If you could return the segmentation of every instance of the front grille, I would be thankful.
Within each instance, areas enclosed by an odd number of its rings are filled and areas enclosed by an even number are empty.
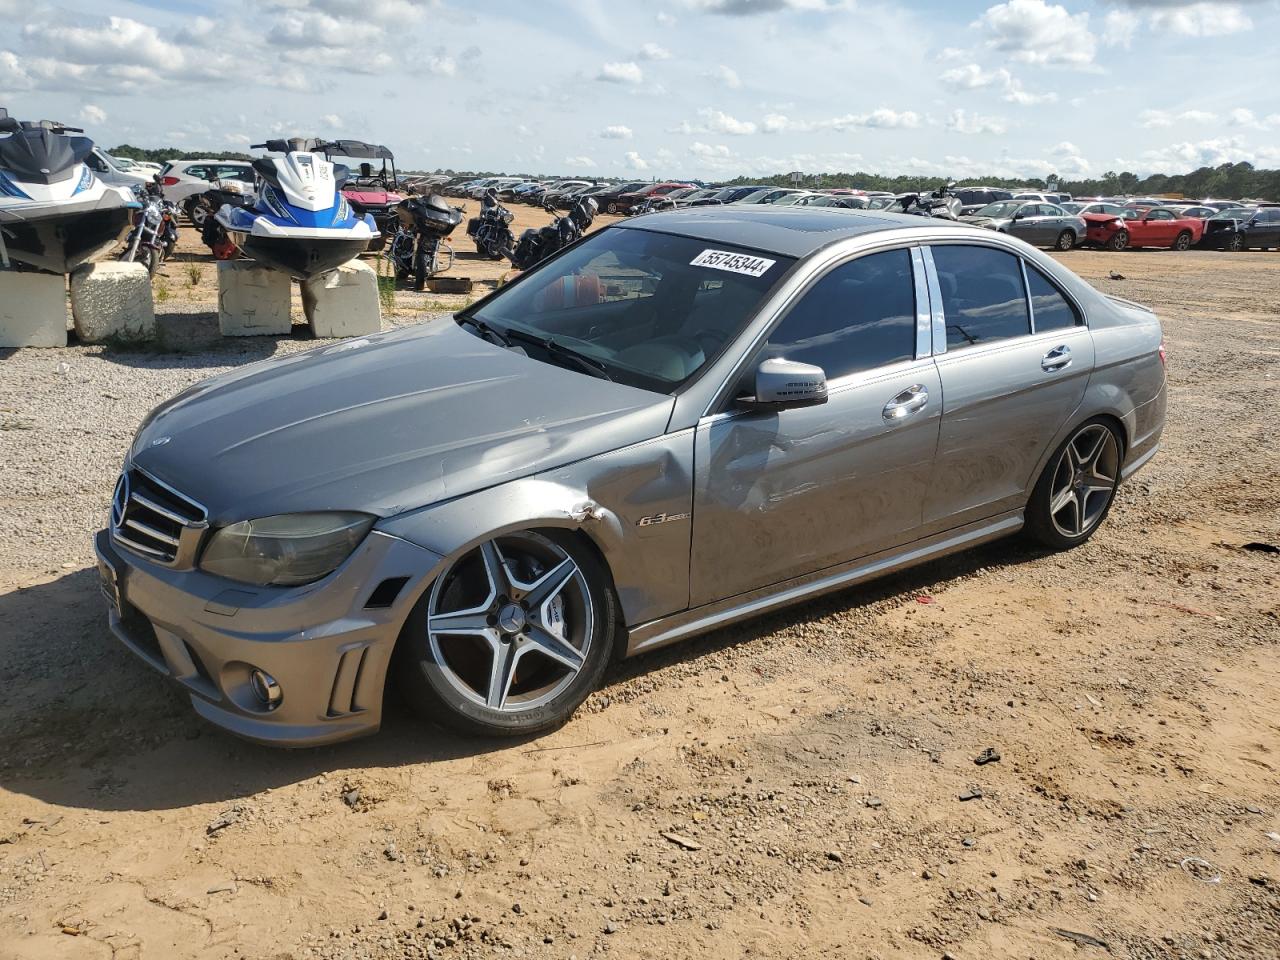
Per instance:
[[[178,554],[184,531],[204,525],[208,514],[203,507],[140,470],[130,469],[121,474],[113,497],[111,519],[112,536],[116,542],[157,562],[173,563]]]

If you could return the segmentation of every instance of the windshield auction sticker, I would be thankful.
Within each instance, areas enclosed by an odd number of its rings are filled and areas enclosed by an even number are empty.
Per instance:
[[[711,249],[706,249],[692,260],[689,265],[707,267],[759,278],[770,269],[777,261],[759,257]]]

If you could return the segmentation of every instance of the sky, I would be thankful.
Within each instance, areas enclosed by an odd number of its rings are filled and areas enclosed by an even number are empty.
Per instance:
[[[1118,171],[1175,173],[1231,161],[1280,168],[1280,0],[1005,0],[995,3],[960,0],[491,0],[0,0],[0,102],[13,116],[78,122],[101,144],[225,151],[277,136],[348,137],[387,144],[402,168],[557,173],[616,177],[728,179],[796,170],[950,176],[1083,177]]]

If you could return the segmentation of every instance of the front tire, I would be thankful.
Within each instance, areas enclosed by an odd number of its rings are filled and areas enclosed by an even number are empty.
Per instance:
[[[1243,236],[1237,233],[1233,235],[1228,243],[1227,249],[1232,252],[1243,252],[1246,248],[1245,241]]]
[[[1104,521],[1111,507],[1120,476],[1122,442],[1114,426],[1106,418],[1094,418],[1079,426],[1051,457],[1034,489],[1026,510],[1025,531],[1030,538],[1042,545],[1055,550],[1069,549],[1088,540]]]
[[[571,533],[519,531],[486,541],[454,561],[421,597],[408,618],[399,640],[396,674],[405,697],[422,716],[467,735],[516,737],[543,733],[562,725],[598,685],[614,649],[619,621],[617,602],[608,576],[597,557]]]
[[[1124,230],[1120,230],[1110,238],[1107,244],[1108,248],[1117,252],[1126,249],[1129,243],[1129,236],[1128,232]]]
[[[1063,230],[1059,235],[1055,243],[1055,249],[1063,252],[1070,251],[1075,245],[1076,241],[1076,237],[1073,231],[1069,230]]]

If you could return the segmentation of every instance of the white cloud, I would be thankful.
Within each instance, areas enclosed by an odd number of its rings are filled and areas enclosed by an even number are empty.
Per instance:
[[[1149,15],[1150,26],[1153,30],[1194,37],[1228,35],[1252,29],[1252,21],[1238,3],[1195,2],[1188,4],[1166,4],[1167,8],[1153,10]]]
[[[669,50],[656,43],[650,42],[643,45],[637,55],[638,59],[643,60],[658,61],[671,59],[672,55]]]
[[[964,134],[990,134],[1001,135],[1007,131],[1007,124],[1003,118],[972,113],[962,109],[956,109],[949,116],[946,123],[947,128],[956,132]]]
[[[648,170],[650,165],[646,162],[637,151],[627,151],[624,156],[626,166],[630,169],[640,171]]]
[[[426,59],[425,64],[427,71],[438,76],[452,77],[456,75],[457,63],[453,57],[446,55],[432,55]]]
[[[321,125],[327,129],[334,130],[341,130],[345,125],[341,116],[333,113],[321,115],[320,120]]]
[[[278,19],[267,35],[274,45],[304,48],[308,49],[317,47],[340,49],[355,45],[378,44],[385,39],[384,28],[374,23],[341,19],[317,10],[299,10]]]
[[[702,122],[693,124],[686,120],[667,132],[683,134],[711,133],[726,135],[750,135],[757,132],[757,125],[753,122],[740,120],[722,111],[711,108],[704,108],[698,111]]]
[[[1010,76],[1001,99],[1022,106],[1031,106],[1046,103],[1052,103],[1058,101],[1058,96],[1055,92],[1033,93],[1025,90],[1018,79]]]
[[[1213,123],[1217,118],[1215,114],[1200,110],[1188,110],[1179,112],[1155,109],[1149,109],[1141,112],[1138,116],[1145,128],[1162,128],[1184,123]]]
[[[987,71],[974,62],[944,71],[939,78],[944,84],[956,89],[977,89],[997,85],[1007,85],[1010,78],[1009,72],[1003,68]]]
[[[588,157],[579,155],[581,156],[571,156],[565,158],[564,163],[567,167],[578,169],[595,167],[595,161]]]
[[[841,132],[856,128],[911,129],[920,127],[925,120],[921,115],[912,111],[897,111],[884,107],[865,113],[844,115],[832,118],[814,121],[792,119],[780,114],[770,114],[765,118],[764,129],[765,133],[833,131]]]
[[[1140,173],[1156,172],[1179,173],[1206,166],[1214,167],[1224,163],[1247,161],[1261,167],[1273,168],[1280,165],[1280,149],[1272,146],[1254,149],[1238,136],[1194,141],[1183,141],[1163,147],[1144,151],[1139,158],[1117,158],[1114,162],[1115,167],[1130,169]]]
[[[656,22],[661,26],[666,27],[674,27],[678,20],[673,16],[663,11],[659,11],[655,17]]]
[[[604,139],[628,140],[632,138],[633,132],[631,128],[625,125],[612,125],[606,127],[600,132],[599,136]]]
[[[730,89],[738,89],[742,87],[742,82],[736,71],[725,65],[720,65],[705,76],[716,81]]]
[[[710,145],[700,142],[696,142],[689,148],[689,152],[693,155],[702,158],[729,158],[732,154],[728,147],[724,145]]]
[[[686,4],[696,10],[709,13],[733,16],[748,16],[771,13],[787,10],[812,11],[823,11],[839,9],[850,5],[844,0],[685,0]]]
[[[1123,10],[1115,10],[1107,12],[1103,22],[1102,40],[1104,44],[1129,49],[1133,38],[1140,23],[1140,17],[1131,11]]]
[[[596,77],[597,80],[614,83],[639,84],[643,82],[643,73],[640,67],[634,62],[609,62],[602,65]]]
[[[1085,68],[1092,66],[1098,42],[1089,29],[1089,13],[1072,14],[1060,5],[1047,3],[1043,0],[1006,0],[987,9],[974,24],[987,32],[989,47],[1008,54],[1013,60],[1027,63]]]
[[[966,53],[963,49],[955,47],[944,47],[935,57],[936,61],[941,62],[951,62],[965,58]]]
[[[100,107],[93,104],[85,104],[78,113],[78,120],[83,123],[94,125],[103,124],[107,119],[107,112]]]
[[[30,23],[23,28],[22,35],[26,41],[38,50],[48,51],[77,64],[96,65],[114,64],[165,67],[186,61],[181,48],[162,38],[155,28],[127,18],[111,16],[105,24],[94,26],[73,26],[47,22]]]

